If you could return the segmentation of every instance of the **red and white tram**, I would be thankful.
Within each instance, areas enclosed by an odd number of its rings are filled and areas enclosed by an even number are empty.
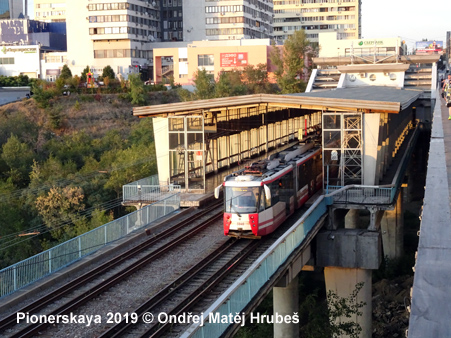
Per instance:
[[[318,190],[322,188],[322,175],[321,148],[311,143],[301,143],[271,156],[266,160],[260,160],[244,168],[225,177],[222,185],[216,188],[215,195],[218,199],[220,189],[224,187],[224,234],[229,236],[247,238],[259,238],[272,232],[290,216],[296,208],[300,207]]]

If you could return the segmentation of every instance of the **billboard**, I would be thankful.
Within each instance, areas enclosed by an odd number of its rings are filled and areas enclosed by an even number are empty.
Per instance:
[[[427,54],[442,53],[443,49],[443,41],[437,41],[433,40],[435,41],[426,41],[416,42],[416,53],[419,54]]]
[[[220,67],[235,67],[244,66],[248,65],[248,55],[247,51],[242,53],[220,53]]]

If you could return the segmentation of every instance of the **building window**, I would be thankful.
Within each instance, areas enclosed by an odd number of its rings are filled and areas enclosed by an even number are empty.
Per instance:
[[[201,67],[210,66],[214,66],[214,55],[198,55],[198,66]]]
[[[6,65],[7,64],[14,64],[14,58],[0,58],[0,64]]]

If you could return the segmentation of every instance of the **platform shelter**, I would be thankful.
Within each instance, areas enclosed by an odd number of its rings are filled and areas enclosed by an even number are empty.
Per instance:
[[[366,86],[300,94],[280,95],[259,94],[133,108],[133,115],[140,117],[153,117],[158,171],[161,185],[178,184],[187,192],[206,192],[206,175],[213,174],[296,140],[301,140],[318,134],[322,136],[324,176],[328,185],[341,186],[349,184],[378,184],[396,151],[399,143],[408,128],[415,120],[415,103],[424,91],[380,86]]]

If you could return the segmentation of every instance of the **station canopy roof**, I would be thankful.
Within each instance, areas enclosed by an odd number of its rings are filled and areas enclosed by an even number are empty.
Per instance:
[[[346,88],[341,88],[332,90],[304,93],[282,95],[268,94],[257,94],[183,102],[142,107],[135,107],[132,115],[140,117],[164,117],[196,114],[208,111],[215,111],[265,105],[273,107],[307,109],[318,110],[354,110],[359,110],[368,113],[377,113],[381,112],[392,113],[397,113],[409,107],[423,92],[422,90],[400,89],[392,87],[374,86],[364,86],[366,87]]]

